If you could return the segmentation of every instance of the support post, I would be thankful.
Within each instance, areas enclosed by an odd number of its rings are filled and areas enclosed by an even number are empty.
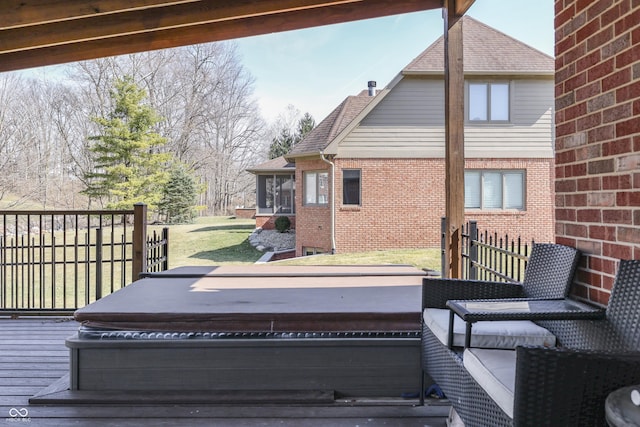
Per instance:
[[[448,277],[455,278],[461,278],[462,266],[462,228],[464,221],[464,80],[463,57],[463,32],[461,16],[456,13],[456,0],[445,0],[443,12],[445,26],[444,33],[445,59],[445,186],[447,229],[445,242],[446,246],[445,257],[449,273]]]
[[[146,243],[147,239],[147,204],[139,203],[134,204],[134,217],[133,240],[132,275],[132,283],[138,280],[141,273],[146,272],[147,251],[147,247]]]

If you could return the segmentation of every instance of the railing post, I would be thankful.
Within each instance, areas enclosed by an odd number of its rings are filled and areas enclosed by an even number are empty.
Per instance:
[[[95,251],[96,255],[96,265],[95,269],[96,283],[95,281],[96,287],[95,294],[96,300],[101,299],[102,295],[102,282],[103,276],[102,272],[103,252],[102,254],[103,246],[103,232],[102,228],[96,228],[96,247]]]
[[[162,230],[162,238],[164,242],[163,246],[161,247],[163,248],[162,253],[164,259],[163,266],[163,271],[165,271],[169,269],[169,228],[165,226]]]
[[[147,252],[147,244],[146,240],[147,228],[147,205],[139,202],[134,205],[134,217],[133,240],[132,275],[132,282],[137,281],[141,273],[146,272]]]
[[[469,279],[474,280],[478,280],[478,269],[477,265],[478,259],[478,247],[476,243],[478,238],[478,234],[477,221],[469,221],[469,236],[467,242],[468,242],[469,270]]]
[[[441,221],[441,278],[448,278],[449,274],[449,270],[447,252],[447,248],[446,241],[448,237],[447,228],[447,218],[442,216]]]

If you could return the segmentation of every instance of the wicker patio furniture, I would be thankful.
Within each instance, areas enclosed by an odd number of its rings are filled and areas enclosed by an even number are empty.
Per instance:
[[[621,387],[640,383],[640,278],[640,261],[622,260],[620,264],[609,302],[601,320],[536,320],[535,322],[555,335],[556,347],[534,346],[517,346],[515,350],[476,349],[448,348],[423,322],[423,370],[440,386],[467,427],[480,426],[606,426],[604,406],[607,394]],[[496,355],[501,370],[512,368],[510,384],[505,384],[512,400],[505,412],[505,403],[498,404],[494,393],[490,396],[486,383],[480,384],[468,370],[474,357],[480,359],[486,354]],[[437,296],[433,302],[430,297],[432,281],[424,279],[423,302],[425,307],[442,306],[443,296]],[[455,298],[464,299],[457,291]]]

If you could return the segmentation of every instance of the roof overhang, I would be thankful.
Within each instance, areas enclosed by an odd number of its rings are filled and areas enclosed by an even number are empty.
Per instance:
[[[257,35],[439,8],[443,7],[443,0],[181,0],[3,0],[0,4],[0,72],[90,59]],[[462,14],[473,4],[473,0],[456,0],[456,12]]]
[[[535,70],[529,71],[493,71],[488,70],[484,71],[465,71],[464,76],[490,76],[513,77],[527,78],[528,77],[539,77],[554,78],[555,74],[554,70],[546,71]],[[400,75],[410,77],[435,77],[444,78],[444,71],[402,71]]]

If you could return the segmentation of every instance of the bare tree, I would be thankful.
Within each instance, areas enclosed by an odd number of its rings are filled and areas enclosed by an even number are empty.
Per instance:
[[[228,214],[234,204],[241,204],[254,189],[254,178],[244,170],[264,158],[269,142],[265,123],[260,116],[253,92],[253,78],[242,65],[235,44],[226,42],[191,46],[81,62],[69,65],[64,79],[26,79],[14,74],[0,75],[0,196],[9,193],[38,202],[44,206],[82,207],[89,200],[79,195],[79,190],[87,185],[81,181],[94,167],[89,148],[89,136],[96,134],[96,125],[90,118],[104,116],[112,107],[109,92],[117,78],[128,75],[149,94],[149,105],[158,112],[161,119],[154,130],[169,140],[164,148],[196,175],[205,190],[201,199],[209,214]]]

